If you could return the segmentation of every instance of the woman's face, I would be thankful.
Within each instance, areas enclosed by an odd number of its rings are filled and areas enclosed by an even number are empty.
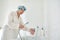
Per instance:
[[[19,10],[18,12],[21,14],[23,14],[24,10]]]

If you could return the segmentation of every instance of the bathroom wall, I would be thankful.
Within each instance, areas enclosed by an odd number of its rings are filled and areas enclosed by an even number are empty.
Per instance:
[[[48,32],[49,34],[48,33],[49,37],[48,35],[49,39],[50,40],[60,40],[60,30],[59,32],[60,28],[60,0],[48,0],[47,3],[48,7],[47,5],[48,10],[47,8],[48,12],[47,11],[48,15],[47,13],[48,18],[47,16],[48,24],[49,29],[48,27],[49,30]]]

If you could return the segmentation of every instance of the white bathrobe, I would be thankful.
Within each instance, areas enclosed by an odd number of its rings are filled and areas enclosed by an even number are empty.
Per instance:
[[[2,40],[17,40],[18,33],[19,29],[19,25],[21,24],[24,25],[20,16],[18,19],[17,12],[11,12],[8,17],[8,23],[9,24],[5,25],[3,32]]]

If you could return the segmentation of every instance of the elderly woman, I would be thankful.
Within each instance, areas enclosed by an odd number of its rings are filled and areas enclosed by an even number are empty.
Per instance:
[[[19,29],[27,29],[24,25],[22,21],[22,17],[21,19],[20,15],[23,14],[26,9],[24,6],[19,6],[17,11],[15,12],[11,12],[8,17],[8,23],[4,28],[2,39],[3,40],[17,40],[17,36],[18,36]],[[31,28],[29,31],[33,36],[34,33],[34,29]]]

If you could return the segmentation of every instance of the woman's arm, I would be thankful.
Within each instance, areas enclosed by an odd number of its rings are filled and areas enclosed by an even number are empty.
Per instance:
[[[25,31],[29,31],[33,36],[35,32],[35,29],[33,28],[28,28],[27,29],[26,24],[24,24],[21,18],[21,23],[20,28],[21,28]]]

